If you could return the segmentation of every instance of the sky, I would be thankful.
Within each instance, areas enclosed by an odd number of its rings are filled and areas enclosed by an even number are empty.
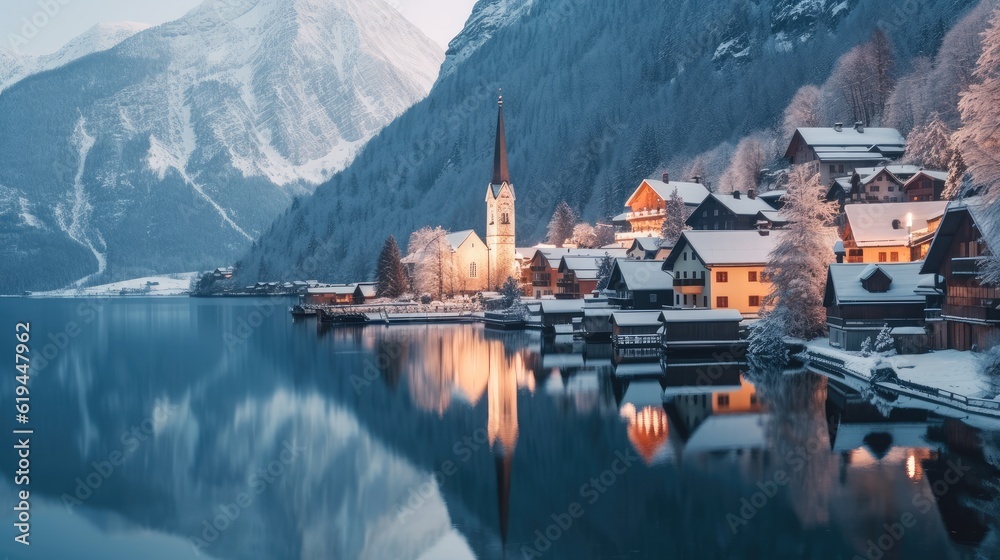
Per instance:
[[[1,0],[0,4],[0,48],[34,54],[46,54],[56,51],[65,43],[98,23],[130,21],[155,25],[179,18],[203,0],[171,0],[164,2],[145,0]],[[475,0],[386,0],[443,48],[461,29],[471,10]],[[44,22],[31,37],[33,29],[25,26],[24,20]]]

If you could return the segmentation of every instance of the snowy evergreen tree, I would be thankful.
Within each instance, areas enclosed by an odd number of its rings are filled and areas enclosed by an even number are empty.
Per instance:
[[[598,266],[597,283],[597,290],[603,290],[607,289],[616,260],[607,253],[605,255],[597,261]]]
[[[926,124],[914,127],[906,139],[906,152],[904,158],[905,163],[921,166],[928,169],[942,170],[947,169],[954,155],[954,150],[952,144],[952,132],[942,120],[938,114],[933,114]]]
[[[810,339],[824,333],[826,319],[825,310],[822,305],[828,268],[834,259],[832,248],[836,236],[831,227],[837,212],[835,206],[824,201],[825,189],[814,166],[806,164],[794,167],[789,174],[783,210],[790,223],[784,231],[782,240],[771,253],[766,269],[766,274],[772,284],[772,291],[764,300],[765,308],[772,311],[764,320],[783,329],[787,336]],[[771,317],[775,308],[784,311]]]
[[[995,231],[996,224],[1000,223],[1000,153],[1000,136],[997,132],[997,127],[1000,122],[1000,37],[1000,7],[994,11],[989,27],[983,36],[982,51],[974,72],[975,81],[961,96],[959,107],[963,125],[954,136],[976,187],[981,188],[986,201],[987,217],[992,223],[988,229]],[[1000,283],[1000,257],[994,255],[988,259],[984,269],[984,279],[991,283]]]
[[[754,372],[766,372],[783,367],[788,361],[788,350],[784,340],[786,332],[784,326],[786,322],[782,319],[785,309],[779,308],[771,311],[764,320],[758,321],[750,325],[748,339],[748,360]]]
[[[519,281],[512,277],[508,277],[502,285],[499,292],[502,297],[502,307],[508,315],[515,315],[523,317],[526,313],[526,309],[522,302],[523,289]]]
[[[860,353],[863,357],[867,357],[871,356],[873,350],[872,345],[871,337],[867,337],[862,343],[860,347]]]
[[[578,218],[576,214],[570,206],[565,201],[561,201],[557,206],[551,219],[548,226],[548,242],[558,247],[562,247],[566,241],[572,239],[574,231]]]
[[[963,187],[967,179],[968,173],[968,169],[965,163],[960,150],[954,149],[948,167],[949,174],[946,180],[945,187],[941,197],[947,200],[958,198],[963,191]]]
[[[574,226],[572,238],[572,243],[581,248],[594,248],[599,246],[597,243],[597,236],[594,227],[586,223],[581,223]]]
[[[745,192],[750,189],[757,189],[761,174],[769,159],[765,143],[761,138],[754,136],[749,136],[744,138],[739,142],[729,165],[719,180],[719,191],[723,193],[731,193],[735,191]]]
[[[895,347],[895,342],[891,334],[891,327],[887,324],[885,324],[879,333],[875,341],[874,346],[875,352],[882,354],[890,353]]]
[[[378,259],[376,274],[377,286],[377,293],[378,297],[396,298],[405,293],[409,284],[405,269],[401,261],[401,253],[394,236],[390,235],[384,243]]]
[[[796,93],[785,110],[783,117],[782,130],[785,141],[789,141],[798,127],[820,127],[823,123],[820,109],[822,100],[820,89],[816,86],[809,84],[801,87]]]
[[[673,247],[676,243],[685,228],[685,224],[686,220],[689,216],[689,212],[683,200],[678,193],[678,191],[675,187],[665,204],[665,218],[661,230],[662,246],[667,247]]]

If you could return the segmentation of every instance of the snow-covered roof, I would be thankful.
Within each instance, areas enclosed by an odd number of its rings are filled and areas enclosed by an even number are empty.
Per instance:
[[[360,292],[363,297],[368,298],[372,298],[376,297],[377,293],[377,284],[365,283],[357,286],[356,290]]]
[[[748,197],[745,193],[741,193],[738,198],[733,194],[712,194],[711,196],[722,205],[737,215],[753,216],[762,211],[773,211],[774,207],[767,203],[767,202],[756,197],[752,198]]]
[[[475,231],[470,229],[447,234],[446,238],[452,250],[457,250],[470,236],[475,235]]]
[[[633,246],[629,250],[633,250],[637,245],[640,250],[647,251],[658,251],[660,248],[661,238],[657,237],[638,237],[633,240]]]
[[[944,284],[944,277],[938,277],[934,274],[925,274],[923,279],[919,281],[915,290],[919,294],[942,294],[943,290],[937,286]]]
[[[561,272],[572,271],[576,273],[578,277],[585,271],[595,271],[599,269],[601,259],[597,257],[585,256],[562,256],[558,270]]]
[[[946,181],[950,172],[946,171],[930,170],[923,169],[908,179],[907,178],[904,188],[907,188],[910,184],[920,180],[923,175],[937,181]]]
[[[675,188],[686,206],[696,206],[702,203],[710,194],[705,185],[698,183],[682,182],[672,181],[668,183],[654,179],[645,179],[637,188],[629,198],[625,205],[631,207],[633,200],[645,185],[652,189],[662,200],[666,201],[671,197]]]
[[[709,452],[742,449],[761,448],[765,446],[767,427],[770,421],[770,415],[754,414],[727,414],[723,415],[712,415],[707,418],[697,427],[684,446],[685,453]]]
[[[661,311],[626,311],[624,312],[613,312],[609,320],[610,323],[623,327],[659,326],[660,322]]]
[[[738,310],[729,308],[727,309],[676,309],[659,311],[660,321],[664,323],[718,322],[740,322],[744,319],[742,315]]]
[[[942,260],[947,256],[946,252],[961,223],[964,213],[968,213],[981,236],[982,241],[993,255],[1000,253],[1000,220],[995,220],[986,215],[988,208],[984,208],[986,202],[983,197],[977,196],[949,203],[946,211],[928,251],[924,264],[927,272],[937,271]]]
[[[686,246],[690,245],[698,256],[706,266],[735,265],[750,266],[757,265],[762,266],[766,264],[772,251],[782,239],[785,232],[780,230],[759,232],[750,230],[696,230],[683,232],[681,238],[666,261],[665,267],[670,269]]]
[[[763,218],[769,222],[782,224],[789,222],[788,217],[781,211],[775,210],[759,211],[758,214],[758,218]]]
[[[861,132],[848,125],[838,131],[833,127],[808,127],[798,128],[796,132],[807,144],[815,149],[819,147],[862,147],[866,149],[873,146],[886,147],[898,147],[905,146],[905,139],[895,128],[862,128]]]
[[[575,313],[583,315],[584,299],[545,299],[540,301],[541,310],[543,314],[560,314]]]
[[[921,202],[908,202],[865,204],[850,204],[845,207],[847,222],[858,247],[894,246],[907,244],[910,236],[907,227],[907,216],[912,214],[912,231],[916,232],[928,228],[928,221],[943,215],[948,203],[944,201],[925,201]],[[893,229],[893,223],[898,219],[899,229]]]
[[[923,335],[927,334],[925,327],[914,326],[909,327],[896,327],[891,329],[890,334],[894,336],[903,335]]]
[[[620,277],[629,290],[635,291],[648,290],[667,290],[673,286],[674,278],[673,274],[663,270],[663,261],[639,261],[624,259],[618,259],[615,263],[615,267],[611,274],[611,279],[614,283]]]
[[[924,296],[915,292],[918,286],[928,275],[920,274],[922,262],[911,262],[909,263],[882,263],[876,264],[854,263],[831,264],[829,270],[828,296],[836,297],[836,304],[856,304],[893,302],[898,303],[924,303]],[[887,291],[872,293],[864,288],[863,281],[878,270],[882,270],[892,281]]]
[[[827,149],[821,151],[817,151],[817,158],[821,161],[878,161],[885,158],[880,152],[862,151],[849,151],[843,150],[839,151],[835,151]]]
[[[783,189],[776,189],[757,194],[760,199],[770,200],[777,200],[784,196],[787,191]]]
[[[627,249],[621,248],[605,248],[591,249],[569,248],[539,248],[538,251],[548,262],[551,268],[558,268],[563,257],[588,257],[592,259],[599,259],[607,255],[613,258],[623,258],[627,256]]]

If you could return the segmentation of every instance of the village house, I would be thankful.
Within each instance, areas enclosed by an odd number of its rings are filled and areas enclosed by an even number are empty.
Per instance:
[[[829,267],[824,299],[831,346],[850,351],[859,351],[867,338],[874,343],[883,327],[888,324],[890,328],[913,327],[923,327],[925,323],[925,296],[917,292],[919,285],[927,277],[921,274],[922,262],[888,264],[833,264]]]
[[[617,229],[616,242],[627,242],[638,237],[659,237],[666,217],[666,202],[676,189],[689,212],[699,206],[709,195],[707,188],[699,182],[685,182],[671,181],[668,174],[664,173],[661,181],[650,179],[643,180],[626,202],[627,212],[615,217],[613,222]]]
[[[559,292],[560,273],[559,268],[563,257],[587,257],[596,260],[602,259],[606,254],[612,258],[624,258],[626,254],[626,249],[614,248],[588,249],[547,247],[535,249],[533,255],[527,262],[527,275],[522,277],[522,284],[525,296],[539,298],[546,296],[553,296]]]
[[[934,201],[941,200],[947,179],[948,175],[948,171],[921,170],[907,180],[903,185],[903,189],[906,195],[906,200],[911,201]]]
[[[758,193],[757,197],[765,202],[773,208],[780,211],[784,207],[784,202],[783,198],[787,191],[780,189],[766,191],[767,192]]]
[[[661,246],[664,240],[659,237],[637,237],[632,242],[627,251],[628,258],[639,260],[664,260],[670,251],[670,247]]]
[[[371,282],[364,282],[356,284],[353,299],[353,303],[358,304],[363,304],[368,303],[377,298],[377,283]]]
[[[834,178],[852,175],[857,168],[870,167],[884,160],[896,160],[905,153],[905,138],[894,128],[865,128],[862,123],[856,123],[853,128],[845,128],[841,122],[831,127],[798,128],[794,134],[784,156],[794,165],[817,162],[822,184],[829,184]]]
[[[736,309],[747,318],[754,318],[758,316],[763,299],[772,289],[763,274],[770,254],[785,232],[761,230],[757,231],[685,231],[663,265],[662,270],[673,273],[674,307],[682,308]]]
[[[983,350],[995,345],[1000,334],[1000,287],[983,284],[980,279],[980,266],[986,256],[997,254],[997,232],[989,228],[989,222],[984,215],[986,210],[981,199],[971,199],[963,202],[952,203],[945,212],[921,269],[922,273],[935,275],[935,287],[944,298],[939,312],[928,308],[928,319],[941,319],[931,322],[936,349],[976,350]]]
[[[557,299],[578,299],[590,294],[597,289],[599,265],[601,258],[580,256],[563,256],[561,260],[557,271],[560,276],[557,282],[557,291],[555,295]]]
[[[761,212],[773,212],[775,208],[758,198],[755,191],[751,190],[745,194],[734,190],[732,194],[711,194],[688,217],[687,224],[691,229],[700,230],[726,230],[753,229],[757,227],[757,214]]]
[[[788,218],[784,213],[779,210],[770,210],[766,211],[759,211],[756,217],[756,229],[781,229],[789,224]]]
[[[609,298],[610,303],[620,306],[624,309],[659,309],[665,306],[673,305],[673,276],[668,272],[663,270],[663,261],[634,260],[618,259],[615,264],[610,277],[608,287],[613,293]]]
[[[880,263],[909,262],[923,259],[948,203],[929,201],[925,202],[905,202],[881,204],[847,204],[844,209],[845,223],[841,235],[848,263]]]
[[[842,205],[851,202],[900,202],[908,200],[904,187],[907,181],[922,170],[919,166],[912,165],[884,165],[870,168],[857,168],[850,176],[835,179],[832,184],[827,195],[827,201],[839,201]]]

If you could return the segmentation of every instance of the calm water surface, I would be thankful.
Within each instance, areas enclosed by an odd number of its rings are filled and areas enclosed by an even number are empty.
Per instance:
[[[905,411],[883,416],[815,374],[743,375],[738,369],[702,366],[673,368],[665,378],[615,382],[609,348],[545,342],[536,333],[494,333],[477,325],[384,327],[318,333],[312,321],[292,323],[284,301],[176,299],[79,300],[1,299],[0,328],[12,354],[14,322],[32,322],[32,547],[12,544],[15,455],[8,444],[0,455],[0,498],[6,522],[0,553],[14,558],[219,559],[601,558],[998,558],[998,434],[976,431],[958,422]],[[12,367],[0,390],[5,430],[14,429]]]

